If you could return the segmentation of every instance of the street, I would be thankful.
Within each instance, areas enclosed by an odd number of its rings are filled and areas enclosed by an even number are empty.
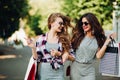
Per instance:
[[[30,57],[32,53],[31,54],[31,50],[30,48],[26,46],[22,48],[18,49],[17,49],[10,47],[2,45],[0,45],[0,80],[24,80],[24,76],[26,71],[29,60]],[[101,76],[99,72],[98,71],[98,65],[99,67],[97,60],[95,65],[96,69],[96,80],[120,80],[120,78],[114,77]],[[70,80],[68,78],[70,77],[66,77],[66,80]],[[65,67],[66,69],[66,66]]]

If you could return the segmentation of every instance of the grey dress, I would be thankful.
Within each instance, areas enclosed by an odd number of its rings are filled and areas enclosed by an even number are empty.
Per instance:
[[[40,80],[64,80],[64,76],[63,65],[61,65],[60,69],[56,70],[52,69],[52,68],[49,62],[46,63],[42,62],[41,61],[40,68]],[[54,43],[55,44],[49,43],[47,42],[45,46],[48,52],[49,50],[49,53],[51,49],[56,49],[57,50],[59,46],[59,45],[57,42],[56,44]]]
[[[95,80],[95,69],[93,65],[93,63],[95,59],[95,55],[98,49],[98,47],[97,40],[94,38],[90,38],[86,36],[82,41],[80,45],[76,51],[76,58],[74,62],[72,63],[71,68],[71,80]]]

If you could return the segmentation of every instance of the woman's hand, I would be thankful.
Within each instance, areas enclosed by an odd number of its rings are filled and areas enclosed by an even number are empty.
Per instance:
[[[34,49],[32,48],[35,48],[35,40],[31,38],[25,38],[26,42],[27,40],[27,44],[30,48]]]
[[[116,33],[115,32],[111,34],[107,37],[111,37],[113,39],[117,38],[116,37]]]
[[[62,53],[57,50],[53,49],[50,51],[50,52],[52,56],[61,56]]]
[[[57,50],[53,49],[52,49],[50,53],[51,53],[51,55],[55,57],[56,56],[62,56],[62,58],[63,63],[68,59],[69,55],[69,53],[65,52],[64,54],[63,52],[63,56],[62,53]]]
[[[106,47],[111,41],[111,40],[115,38],[116,37],[116,33],[113,33],[109,35],[106,40],[104,44]]]

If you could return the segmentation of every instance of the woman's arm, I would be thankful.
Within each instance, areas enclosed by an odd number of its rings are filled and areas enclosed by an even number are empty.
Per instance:
[[[100,59],[104,56],[105,52],[106,49],[111,40],[109,37],[108,37],[105,42],[101,49],[99,49],[96,55],[97,58]]]
[[[64,63],[67,59],[71,61],[74,61],[74,56],[70,54],[67,52],[61,53],[61,52],[54,49],[51,50],[51,55],[54,56],[62,56],[62,57]]]
[[[34,48],[30,48],[32,49],[32,54],[34,59],[37,59],[38,57],[35,46]]]
[[[32,51],[32,55],[34,59],[37,59],[38,58],[37,51],[36,53],[37,46],[35,45],[37,40],[40,36],[38,36],[34,39],[29,38],[31,39],[26,39],[29,47],[30,47]]]
[[[75,56],[74,58],[70,53],[68,56],[68,60],[73,61],[75,60]]]

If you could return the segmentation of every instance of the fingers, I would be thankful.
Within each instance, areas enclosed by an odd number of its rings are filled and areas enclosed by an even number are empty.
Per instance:
[[[52,56],[56,56],[56,54],[58,51],[54,49],[51,49],[50,52]]]
[[[111,39],[114,39],[116,37],[116,33],[113,33],[109,35],[110,40]]]
[[[35,47],[35,43],[33,39],[31,38],[23,38],[26,40],[27,44],[30,48],[34,48]]]
[[[112,40],[110,36],[108,36],[105,43],[108,44],[110,44],[108,43]]]
[[[50,52],[52,56],[55,56],[55,53],[53,49],[51,49]]]
[[[111,41],[115,42],[114,37],[115,39],[116,35],[117,34],[113,33],[109,35],[106,40],[105,43],[107,46]]]

